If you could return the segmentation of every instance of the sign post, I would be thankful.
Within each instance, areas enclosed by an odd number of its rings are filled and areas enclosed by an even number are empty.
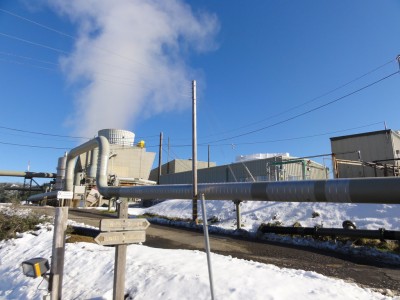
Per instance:
[[[150,223],[145,219],[128,219],[128,203],[125,201],[121,201],[118,206],[118,219],[104,219],[100,220],[100,225],[99,227],[102,232],[95,238],[96,244],[107,246],[115,246],[114,282],[113,289],[113,299],[118,300],[124,299],[126,258],[127,248],[127,244],[145,242],[145,230],[149,227]]]

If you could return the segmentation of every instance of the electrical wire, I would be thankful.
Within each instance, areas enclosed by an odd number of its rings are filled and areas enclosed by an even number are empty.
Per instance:
[[[90,140],[90,138],[86,137],[77,136],[63,135],[47,133],[43,132],[31,131],[19,129],[4,126],[0,126],[0,129],[4,129],[12,131],[22,132],[27,133],[39,135],[50,136],[57,137],[70,138],[79,139],[83,139]]]
[[[321,133],[298,137],[291,137],[282,139],[272,140],[259,141],[251,142],[243,142],[232,144],[233,143],[213,144],[213,146],[233,146],[231,145],[238,146],[243,145],[262,144],[278,142],[287,141],[297,140],[310,138],[317,137],[334,134],[342,132],[345,132],[357,129],[359,129],[364,128],[384,123],[381,120],[380,122],[376,122],[365,125],[339,130]],[[170,146],[176,148],[183,147],[190,147],[193,145],[189,144],[179,144],[175,145]],[[205,143],[198,143],[198,146],[205,147],[205,146],[209,146],[209,144]]]
[[[61,147],[43,146],[36,145],[24,144],[18,144],[14,143],[2,142],[0,140],[0,144],[5,145],[18,146],[23,147],[36,148],[47,149],[64,150],[68,150],[71,148],[67,147]]]
[[[74,36],[48,26],[19,15],[4,9],[0,9],[0,11],[22,20],[33,24],[40,27],[76,41],[79,39]],[[107,53],[126,60],[146,67],[154,71],[155,75],[156,74],[160,73],[161,69],[159,68],[155,68],[154,65],[151,66],[142,62],[120,54],[116,52],[102,47],[96,46],[91,46],[95,49],[100,50]],[[69,53],[46,45],[40,44],[10,35],[4,33],[0,33],[0,35],[3,35],[7,37],[34,45],[46,48],[50,50],[53,50],[58,52],[61,51],[65,54],[71,54]],[[101,62],[104,63],[104,61]]]
[[[99,72],[91,72],[91,73],[100,75],[101,76],[105,76],[105,77],[95,77],[97,81],[120,85],[129,86],[141,86],[146,85],[150,87],[151,86],[151,82],[142,82],[135,81],[130,78],[125,78],[120,76],[108,74],[106,74]],[[0,62],[12,63],[14,64],[36,68],[48,71],[57,72],[59,72],[59,69],[50,68],[26,63],[17,61],[9,60],[7,60],[0,58]],[[116,81],[110,80],[105,78],[106,76],[118,79],[126,80],[128,82]],[[187,93],[177,93],[177,95],[185,97],[190,97],[191,95]],[[32,58],[31,58],[31,60],[36,60]],[[52,62],[46,62],[49,64]],[[52,64],[57,65],[57,64],[52,63]]]
[[[310,135],[298,137],[294,137],[281,139],[271,140],[252,142],[247,142],[235,143],[235,145],[248,145],[259,144],[270,143],[288,141],[289,141],[312,138],[317,137],[339,133],[368,127],[384,123],[382,122],[376,122],[370,124],[351,128],[322,133]],[[212,146],[230,146],[233,144],[229,143],[225,143],[227,144],[216,144]],[[198,144],[202,146],[206,146],[206,144]]]
[[[348,97],[368,88],[385,80],[399,73],[399,71],[390,74],[358,89],[345,95],[318,106],[314,108],[298,114],[291,117],[283,120],[264,127],[233,136],[217,140],[209,141],[202,144],[211,144],[236,138],[248,135],[265,130],[290,121],[311,113],[315,111],[335,103]]]
[[[30,44],[36,46],[44,48],[49,50],[54,51],[58,53],[67,55],[69,53],[60,49],[59,49],[49,46],[39,43],[34,42],[21,38],[11,35],[1,32],[0,31],[0,35],[5,37],[19,41]]]
[[[209,135],[207,137],[215,136],[231,132],[237,131],[244,128],[250,127],[254,125],[259,124],[268,120],[278,117],[294,110],[311,103],[326,96],[331,94],[351,84],[363,78],[392,63],[397,61],[392,59],[379,66],[374,68],[367,72],[341,85],[309,100],[278,113],[257,121],[232,129],[222,132]]]

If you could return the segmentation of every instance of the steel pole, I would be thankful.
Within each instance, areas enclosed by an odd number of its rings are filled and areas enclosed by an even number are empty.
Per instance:
[[[206,212],[205,199],[204,194],[200,194],[200,197],[202,209],[203,227],[205,243],[205,251],[206,251],[208,267],[209,277],[210,286],[211,298],[213,300],[215,299],[214,294],[213,276],[211,259],[210,246],[208,230],[207,216]]]
[[[192,198],[193,196],[192,207],[192,219],[197,225],[198,219],[198,210],[197,205],[198,207],[197,201],[198,197],[197,176],[197,123],[196,100],[196,82],[194,79],[192,82],[192,162],[193,184],[193,193]]]

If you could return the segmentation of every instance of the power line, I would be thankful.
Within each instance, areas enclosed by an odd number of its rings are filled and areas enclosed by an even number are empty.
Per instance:
[[[16,40],[33,45],[47,49],[53,51],[57,52],[61,54],[69,54],[68,52],[49,46],[39,43],[34,42],[21,38],[11,35],[1,32],[0,31],[0,35],[8,38]]]
[[[217,144],[213,144],[213,146],[230,146],[234,145],[237,146],[243,145],[262,144],[278,142],[297,140],[317,137],[321,136],[334,134],[353,130],[358,129],[369,127],[375,125],[382,124],[383,122],[381,121],[377,122],[359,126],[345,129],[327,132],[322,133],[318,133],[305,136],[296,137],[292,137],[280,139],[250,142],[231,143]],[[189,144],[182,144],[180,145],[174,145],[170,146],[175,148],[182,147],[190,147],[193,145]],[[208,146],[208,144],[206,143],[198,143],[198,146]]]
[[[129,78],[125,78],[120,76],[108,74],[106,74],[99,72],[92,71],[93,74],[96,74],[102,76],[106,76],[104,77],[96,77],[96,80],[113,84],[129,86],[136,86],[140,85],[141,86],[144,84],[149,86],[150,87],[152,86],[150,82],[138,82],[133,80]],[[60,72],[58,71],[60,70],[51,68],[30,64],[23,62],[15,61],[11,60],[7,60],[0,58],[0,62],[12,63],[14,64],[36,68],[54,72]],[[117,79],[124,80],[128,82],[116,81],[105,79],[105,77],[113,77]],[[184,97],[187,97],[192,96],[188,93],[178,93],[176,94]],[[44,63],[46,61],[42,61],[31,58],[28,59],[32,60],[35,61],[42,62]],[[50,64],[51,64],[59,66],[60,65],[54,63],[48,62],[45,63]],[[22,57],[22,56],[19,58],[27,59],[29,58],[26,57]],[[15,57],[19,57],[16,54]]]
[[[243,126],[239,127],[219,133],[214,133],[216,134],[209,135],[209,137],[223,134],[236,131],[245,128],[261,123],[274,118],[285,114],[296,109],[311,103],[343,88],[363,78],[392,63],[397,60],[392,59],[379,66],[374,68],[367,72],[343,84],[342,84],[337,87],[322,94],[302,103],[292,107],[279,113],[272,115],[268,117],[255,122],[249,123]]]
[[[34,148],[49,149],[64,150],[68,150],[71,148],[64,147],[60,147],[42,146],[35,145],[23,144],[18,144],[14,143],[2,142],[0,140],[0,144],[7,145],[17,146],[24,147]]]
[[[283,120],[264,127],[260,128],[250,131],[237,135],[226,138],[216,140],[207,142],[202,144],[211,144],[240,137],[248,135],[282,124],[303,116],[327,106],[337,102],[357,93],[372,86],[389,78],[399,73],[399,71],[397,71],[373,82],[358,89],[345,95],[311,109],[304,112]]]
[[[19,15],[4,9],[0,9],[1,12],[5,13],[22,20],[33,24],[40,27],[76,41],[79,39],[74,36],[48,26]],[[126,60],[149,68],[158,73],[160,70],[160,68],[154,68],[154,67],[137,60],[131,58],[120,54],[111,50],[102,47],[96,46],[91,46],[94,48],[113,55]],[[38,46],[64,54],[71,54],[67,52],[45,45],[29,41],[25,39],[20,38],[0,32],[0,34],[9,38],[17,40],[34,45]]]
[[[384,122],[376,122],[370,124],[341,130],[334,131],[316,134],[304,136],[287,138],[281,139],[271,140],[252,142],[247,142],[235,143],[235,145],[245,145],[260,144],[277,142],[290,141],[304,139],[312,138],[317,137],[334,134],[362,128],[368,127],[379,124],[381,124]],[[229,143],[225,144],[216,144],[213,146],[229,146],[233,144]],[[200,144],[198,145],[205,146],[206,146],[206,144]]]
[[[91,139],[87,137],[75,136],[63,135],[47,133],[41,132],[31,131],[19,129],[9,127],[1,126],[0,125],[0,129],[4,129],[12,131],[22,132],[27,133],[39,135],[50,136],[57,137],[70,138],[81,139],[85,139],[89,140]]]

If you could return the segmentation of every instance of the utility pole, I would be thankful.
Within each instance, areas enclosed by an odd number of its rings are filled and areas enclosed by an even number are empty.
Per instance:
[[[192,162],[193,184],[193,189],[192,212],[192,218],[193,222],[198,223],[198,213],[197,202],[198,198],[197,179],[197,123],[196,100],[196,82],[194,79],[192,82]]]
[[[167,157],[167,174],[170,174],[170,139],[168,136],[168,142]]]
[[[159,149],[159,156],[158,173],[158,182],[156,183],[160,184],[160,178],[162,174],[162,146],[163,138],[163,134],[164,133],[160,132],[160,136]]]

